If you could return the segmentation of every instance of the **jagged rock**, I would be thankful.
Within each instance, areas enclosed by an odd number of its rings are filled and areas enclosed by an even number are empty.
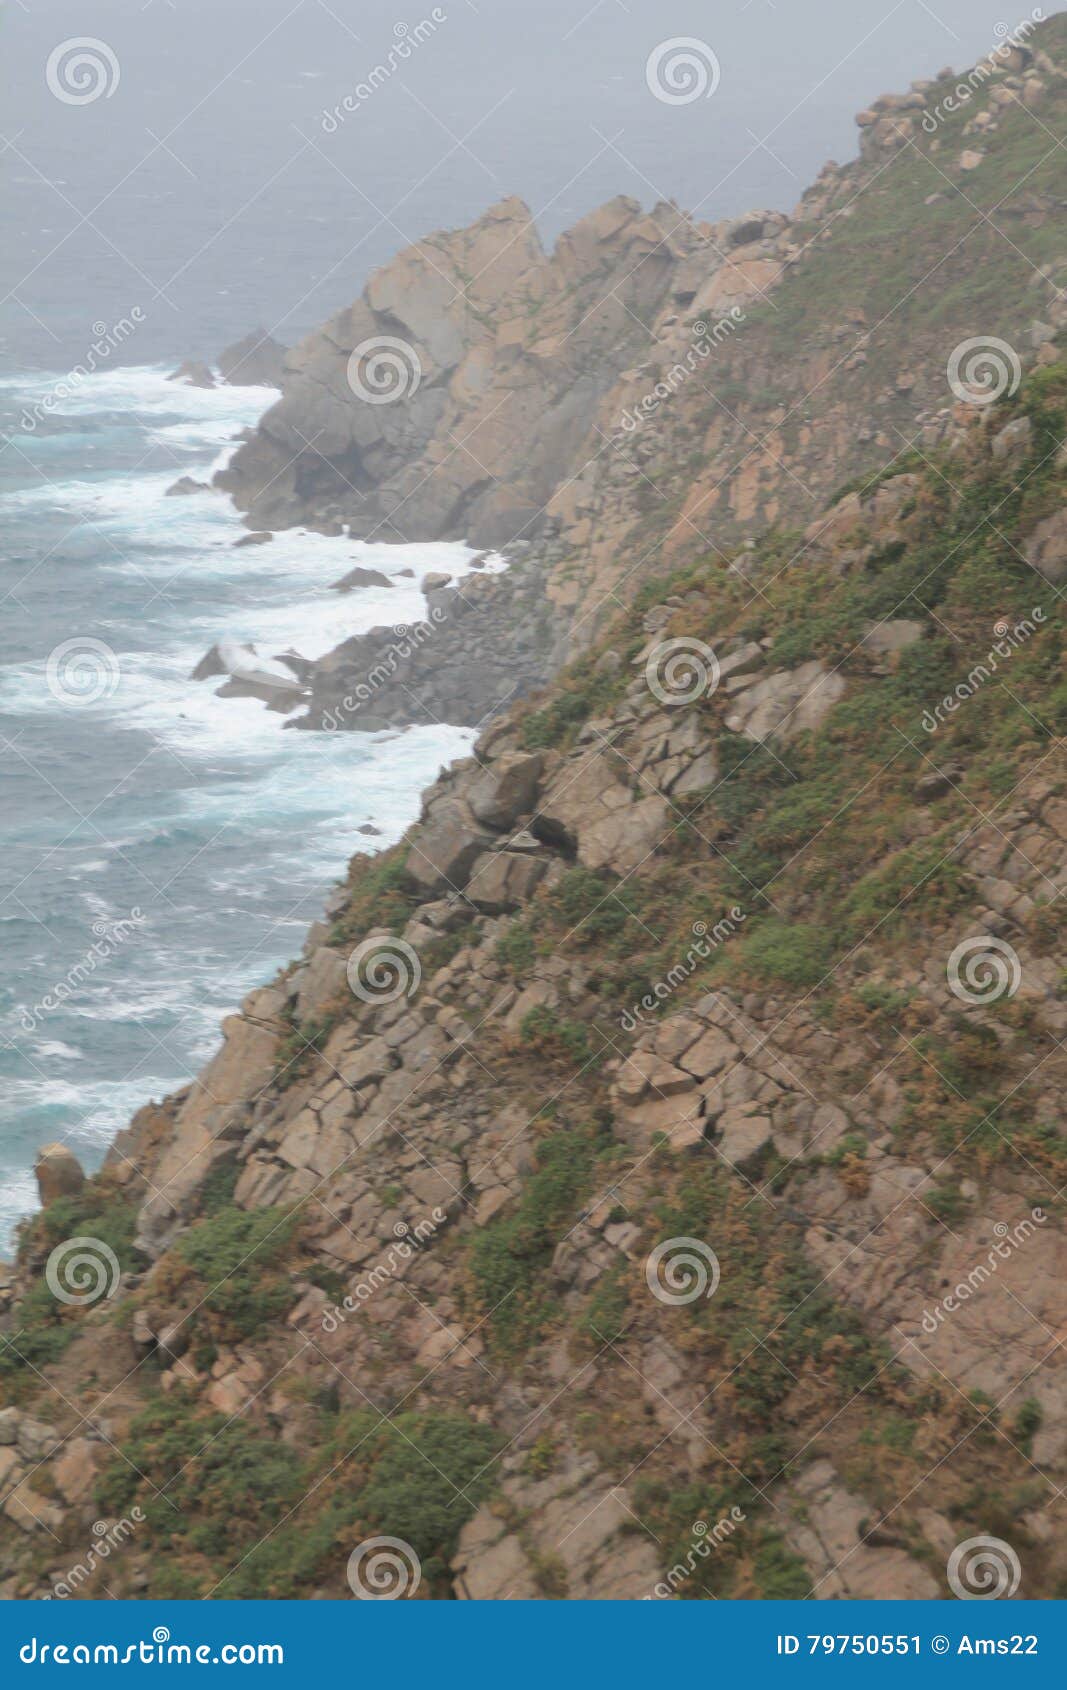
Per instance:
[[[273,542],[275,536],[271,531],[261,530],[250,532],[232,543],[235,549],[261,545]]]
[[[278,388],[282,386],[286,349],[265,330],[257,329],[224,349],[218,356],[217,363],[221,380],[230,386],[269,386]]]
[[[552,257],[545,255],[528,208],[514,198],[493,207],[470,229],[429,236],[372,275],[362,298],[296,347],[287,357],[282,397],[218,479],[266,525],[290,524],[314,512],[324,495],[366,533],[403,504],[405,532],[424,538],[467,537],[474,545],[501,546],[546,524],[545,505],[591,425],[597,400],[645,337],[640,323],[664,301],[676,261],[698,243],[686,224],[666,205],[647,215],[635,201],[620,198],[590,214],[560,240]],[[384,334],[407,345],[400,398],[393,405],[362,404],[347,377],[348,358],[355,348]],[[501,399],[513,387],[518,359],[527,393],[514,412]],[[436,473],[424,474],[425,453],[437,452]],[[469,450],[455,451],[455,438],[464,438]],[[314,455],[303,445],[314,437]]]
[[[467,898],[478,908],[492,914],[499,914],[517,907],[529,899],[548,866],[544,858],[502,850],[481,855],[475,860],[465,891]]]
[[[39,1150],[34,1170],[42,1206],[46,1206],[58,1198],[78,1195],[84,1184],[85,1174],[79,1160],[68,1146],[57,1142],[45,1146]]]
[[[898,1548],[874,1548],[864,1541],[864,1529],[870,1530],[870,1505],[848,1491],[829,1460],[818,1460],[800,1475],[784,1502],[787,1510],[784,1527],[787,1542],[804,1559],[812,1580],[811,1595],[823,1599],[894,1599],[931,1600],[940,1594],[938,1585],[923,1565]]]
[[[479,822],[501,831],[513,826],[519,817],[533,810],[544,761],[540,753],[527,754],[508,754],[495,760],[474,783],[468,795],[471,810]]]
[[[672,813],[666,801],[655,795],[633,802],[629,807],[579,830],[578,859],[590,869],[609,868],[617,874],[626,874],[637,868],[665,842],[672,823]]]
[[[500,1516],[484,1505],[462,1529],[453,1563],[456,1594],[466,1600],[527,1600],[548,1595],[590,1600],[634,1600],[651,1594],[663,1571],[651,1535],[633,1529],[635,1516],[627,1492],[599,1478],[592,1458],[567,1456],[560,1472],[537,1482],[508,1477],[502,1489],[516,1516],[528,1520],[528,1550]],[[546,1567],[554,1568],[556,1583],[546,1588]]]
[[[326,946],[321,946],[313,952],[306,967],[300,975],[296,993],[297,1017],[300,1022],[316,1022],[330,1004],[348,991],[347,968],[348,956]]]
[[[139,1242],[149,1255],[156,1256],[181,1219],[184,1208],[215,1160],[226,1153],[226,1136],[272,1076],[281,1029],[256,1024],[239,1014],[223,1021],[223,1045],[190,1088],[175,1117],[172,1132],[155,1169],[153,1187],[139,1213]]]
[[[50,1469],[57,1489],[69,1505],[75,1506],[86,1500],[92,1492],[100,1465],[107,1452],[106,1447],[81,1436],[66,1441]]]
[[[724,1161],[741,1172],[746,1172],[760,1157],[772,1138],[772,1124],[769,1115],[756,1113],[757,1105],[751,1104],[725,1111],[717,1123],[717,1146]]]
[[[17,1435],[17,1446],[20,1456],[28,1462],[38,1462],[52,1455],[58,1445],[58,1433],[54,1426],[36,1420],[25,1414],[19,1420]]]
[[[209,484],[195,479],[189,476],[182,476],[166,490],[166,496],[170,497],[183,496],[188,496],[212,490]]]
[[[492,836],[479,825],[467,804],[463,800],[447,795],[434,802],[427,820],[413,832],[406,870],[424,894],[448,890],[456,891],[463,887],[476,859],[492,842]]]

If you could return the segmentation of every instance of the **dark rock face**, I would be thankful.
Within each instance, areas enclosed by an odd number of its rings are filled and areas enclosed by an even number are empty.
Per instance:
[[[221,352],[217,361],[221,380],[229,385],[281,387],[287,349],[277,341],[265,329],[256,329]]]
[[[188,496],[211,491],[209,484],[187,476],[183,476],[166,490],[166,497]]]
[[[543,594],[540,572],[533,560],[524,559],[502,574],[467,578],[456,587],[440,589],[428,595],[428,619],[409,628],[381,627],[351,638],[309,667],[310,704],[306,715],[288,725],[330,731],[374,731],[393,726],[443,722],[474,727],[525,694],[543,686],[552,668],[552,618]]]
[[[392,583],[388,577],[380,571],[362,566],[356,566],[333,584],[334,591],[347,592],[357,588],[370,586],[391,587]]]

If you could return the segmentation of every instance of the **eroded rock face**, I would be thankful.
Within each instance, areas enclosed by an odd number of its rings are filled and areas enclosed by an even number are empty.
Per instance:
[[[280,1016],[284,1001],[278,990],[264,988],[250,994],[240,1015],[230,1016],[223,1024],[223,1045],[191,1087],[177,1113],[172,1134],[156,1167],[155,1189],[143,1205],[139,1219],[141,1242],[155,1256],[181,1220],[185,1204],[202,1182],[214,1161],[226,1152],[227,1142],[241,1134],[259,1093],[269,1082],[274,1072],[276,1052],[283,1027]]]
[[[797,1479],[786,1498],[786,1536],[813,1572],[811,1595],[821,1599],[860,1600],[932,1600],[942,1593],[932,1575],[901,1548],[871,1546],[866,1540],[870,1525],[870,1508],[863,1500],[850,1493],[828,1459],[812,1463]]]
[[[502,1492],[516,1519],[529,1517],[535,1524],[524,1542],[497,1513],[484,1506],[464,1527],[453,1563],[457,1597],[469,1600],[528,1600],[548,1597],[584,1600],[634,1600],[651,1595],[663,1572],[651,1534],[632,1534],[634,1516],[626,1490],[612,1486],[591,1458],[580,1459],[572,1452],[558,1475],[538,1483],[511,1476],[503,1481]]]
[[[596,402],[641,339],[640,321],[659,311],[675,262],[691,248],[694,237],[669,206],[646,215],[635,201],[619,198],[583,220],[546,257],[525,204],[505,199],[468,230],[430,235],[373,275],[361,299],[288,354],[282,398],[219,480],[264,525],[279,526],[328,514],[350,522],[355,533],[393,538],[465,537],[480,545],[501,545],[532,536],[588,429]],[[372,352],[385,339],[400,402],[381,404]],[[317,464],[302,448],[313,435]]]
[[[828,669],[824,663],[814,660],[791,670],[782,670],[755,681],[737,696],[735,705],[726,718],[727,727],[761,744],[772,737],[784,740],[817,727],[847,688],[844,676]]]
[[[77,1157],[69,1147],[61,1143],[52,1143],[39,1150],[34,1170],[42,1206],[46,1206],[57,1198],[77,1195],[84,1184],[85,1174]]]

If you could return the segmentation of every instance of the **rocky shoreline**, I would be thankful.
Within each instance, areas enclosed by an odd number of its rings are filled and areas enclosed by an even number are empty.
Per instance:
[[[545,255],[514,200],[459,235],[433,237],[373,278],[363,300],[287,356],[283,396],[220,481],[254,522],[505,546],[510,569],[429,586],[425,631],[372,630],[296,674],[307,727],[333,732],[439,719],[483,725],[472,755],[441,773],[400,845],[353,861],[294,963],[246,998],[198,1079],[134,1119],[93,1181],[57,1146],[39,1164],[42,1202],[2,1295],[4,1348],[29,1350],[33,1370],[0,1367],[15,1400],[0,1413],[0,1593],[53,1595],[93,1520],[143,1510],[133,1542],[108,1570],[117,1595],[341,1597],[352,1546],[383,1532],[421,1555],[427,1596],[464,1598],[945,1597],[960,1547],[993,1530],[1023,1596],[1062,1596],[1067,1570],[1056,1519],[1067,1469],[1063,1100],[1067,1022],[1061,961],[1067,798],[1058,588],[1067,577],[1065,299],[1044,205],[1021,207],[1037,258],[997,273],[982,308],[1020,343],[1018,378],[996,405],[945,387],[945,363],[969,307],[943,298],[882,335],[876,293],[896,247],[912,253],[952,206],[908,185],[906,241],[879,170],[912,148],[942,85],[924,85],[864,113],[861,160],[826,171],[794,220],[763,212],[712,228],[615,200]],[[973,181],[1018,143],[1020,118],[1064,103],[1064,76],[1043,45],[1001,56],[982,107],[947,126],[935,170]],[[422,379],[398,404],[353,406],[348,362],[363,339],[385,333],[415,345]],[[91,1305],[40,1294],[58,1251],[102,1239],[115,1267]],[[1050,601],[1011,651],[1011,689],[977,673],[976,655],[1036,602]],[[686,354],[737,306],[745,330],[714,341],[715,393]],[[964,674],[977,704],[931,716]],[[227,684],[264,684],[231,652]],[[706,1567],[688,1549],[724,1521]]]

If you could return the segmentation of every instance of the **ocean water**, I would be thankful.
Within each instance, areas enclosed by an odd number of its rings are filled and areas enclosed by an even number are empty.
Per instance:
[[[474,554],[461,545],[384,546],[291,531],[265,545],[234,549],[244,530],[228,500],[214,492],[167,499],[165,490],[182,474],[206,480],[276,395],[269,389],[196,389],[168,382],[162,366],[117,368],[94,376],[53,409],[32,410],[54,389],[55,374],[22,371],[0,380],[0,514],[4,535],[0,632],[0,748],[4,789],[0,849],[0,1252],[10,1247],[13,1225],[36,1205],[32,1163],[38,1145],[62,1138],[92,1169],[136,1107],[189,1079],[217,1045],[219,1019],[293,954],[351,853],[393,842],[416,815],[420,789],[471,741],[471,731],[447,726],[375,735],[292,732],[257,700],[219,700],[215,682],[192,682],[189,671],[216,639],[250,641],[268,657],[291,646],[310,658],[374,624],[409,625],[426,611],[418,580],[431,570],[463,574]],[[394,578],[392,586],[337,595],[329,585],[359,561]]]

